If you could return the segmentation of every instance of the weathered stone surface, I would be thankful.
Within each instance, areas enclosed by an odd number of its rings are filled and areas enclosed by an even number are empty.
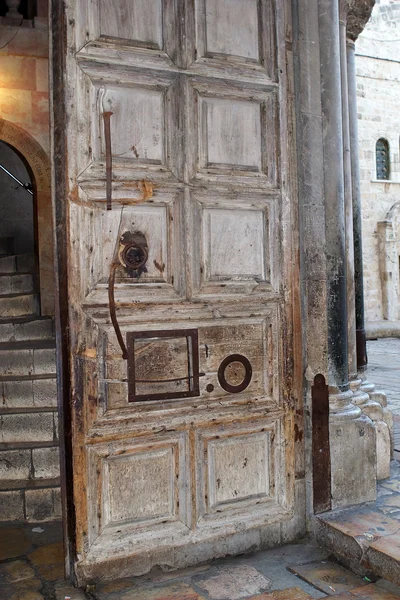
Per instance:
[[[54,438],[54,420],[52,411],[47,413],[4,414],[0,424],[0,441],[5,442],[35,442],[52,441]]]
[[[24,512],[24,508],[23,493],[19,490],[15,491],[0,491],[0,510],[1,520],[6,521],[22,521],[25,517]]]
[[[27,489],[25,492],[26,516],[27,520],[34,522],[45,521],[54,518],[53,489]]]
[[[272,582],[253,567],[244,565],[234,567],[221,569],[220,573],[195,581],[198,587],[206,591],[211,600],[223,600],[228,597],[231,600],[239,600],[247,597],[251,594],[255,594],[269,589]]]
[[[21,528],[16,528],[5,527],[0,529],[0,561],[20,556],[26,553],[29,549],[31,544],[25,533]],[[1,494],[0,496],[0,504],[1,502]]]
[[[372,10],[375,4],[375,0],[353,0],[350,5],[347,17],[347,31],[349,38],[355,41],[363,30],[371,15]]]
[[[30,561],[38,571],[42,577],[48,580],[53,581],[63,577],[64,573],[64,557],[63,544],[62,541],[43,546],[31,553],[28,557]]]
[[[11,450],[9,451],[0,451],[0,480],[7,479],[12,479],[17,480],[24,479],[28,479],[31,473],[31,450]]]
[[[38,297],[34,294],[28,294],[26,295],[21,295],[9,297],[0,297],[0,317],[4,318],[7,317],[22,316],[34,314],[37,314],[38,308]]]
[[[32,460],[35,478],[55,478],[59,476],[60,469],[59,460],[59,447],[51,447],[49,448],[32,449]]]

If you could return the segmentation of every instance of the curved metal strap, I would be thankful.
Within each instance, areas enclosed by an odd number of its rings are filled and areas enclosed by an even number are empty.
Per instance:
[[[124,341],[118,322],[116,312],[116,307],[114,293],[115,276],[116,270],[120,265],[120,263],[113,261],[110,268],[110,272],[108,282],[108,287],[109,309],[111,319],[116,335],[118,341],[122,351],[122,358],[126,360],[128,359],[128,355],[127,348]]]

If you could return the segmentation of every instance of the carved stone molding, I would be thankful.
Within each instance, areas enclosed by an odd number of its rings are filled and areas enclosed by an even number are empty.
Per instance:
[[[347,34],[349,39],[355,41],[363,30],[370,17],[376,0],[341,0],[340,4],[352,4],[348,7],[347,18]]]
[[[342,21],[346,22],[349,12],[353,9],[354,5],[360,0],[339,0],[339,17],[340,21]]]

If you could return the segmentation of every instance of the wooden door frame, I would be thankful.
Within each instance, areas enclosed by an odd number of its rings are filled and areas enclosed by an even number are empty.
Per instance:
[[[61,493],[65,560],[65,575],[67,579],[74,579],[74,564],[76,553],[76,523],[74,506],[73,479],[72,426],[69,342],[67,245],[67,198],[69,193],[67,173],[67,149],[64,123],[66,116],[64,92],[64,76],[66,69],[67,46],[66,42],[67,34],[64,1],[50,1],[49,11],[50,17],[50,91],[52,182],[52,195],[55,241],[55,320],[56,342],[57,400],[58,404],[60,440]]]

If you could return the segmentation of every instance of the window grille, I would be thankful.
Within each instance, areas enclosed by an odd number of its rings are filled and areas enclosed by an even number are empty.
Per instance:
[[[376,143],[376,175],[377,179],[382,180],[388,180],[390,175],[389,147],[389,145],[386,139],[380,138]]]

